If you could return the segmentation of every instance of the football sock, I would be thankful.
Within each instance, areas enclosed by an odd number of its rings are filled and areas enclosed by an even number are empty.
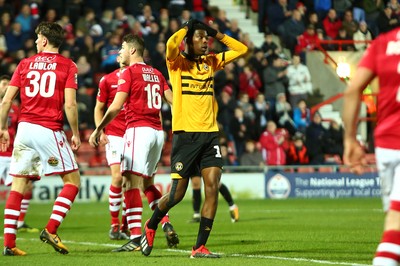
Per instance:
[[[153,185],[150,185],[144,192],[144,193],[148,201],[149,207],[152,209],[150,210],[154,210],[157,205],[159,200],[162,196],[162,195],[158,189]]]
[[[147,225],[148,228],[156,230],[159,222],[161,221],[166,214],[166,213],[161,211],[157,206],[154,211],[153,214],[150,219]]]
[[[47,225],[45,226],[50,234],[56,234],[58,228],[66,216],[72,205],[77,195],[79,190],[77,186],[70,184],[65,184],[63,188],[55,201],[51,215]]]
[[[207,241],[209,236],[212,229],[213,223],[214,220],[203,217],[201,217],[198,235],[196,244],[195,249],[198,249],[201,245],[205,245]]]
[[[233,199],[229,190],[222,182],[220,185],[219,191],[225,200],[228,204],[230,206],[232,206],[234,203]]]
[[[25,216],[27,212],[30,202],[30,201],[32,197],[32,191],[27,191],[29,192],[24,193],[23,198],[21,204],[20,217],[19,215],[18,222],[18,227],[22,226],[24,223]]]
[[[23,196],[21,193],[14,191],[10,191],[9,197],[6,202],[4,213],[4,247],[15,248],[16,244],[17,220],[20,215],[21,201],[22,203]]]
[[[194,212],[196,213],[200,213],[200,209],[202,200],[201,195],[201,189],[193,189],[192,203]]]
[[[141,236],[141,222],[143,207],[143,206],[139,188],[135,188],[129,190],[124,193],[126,205],[126,219],[128,224],[128,228],[130,231],[130,239],[134,239]]]
[[[398,251],[400,250],[400,231],[389,230],[384,232],[381,242],[378,246],[377,251],[373,260],[373,265],[374,265],[397,266],[400,259],[400,255]]]
[[[148,201],[150,208],[154,211],[158,203],[162,196],[161,192],[153,185],[150,185],[144,192],[144,193]],[[170,222],[168,214],[166,214],[162,219],[160,222],[163,225],[168,222]]]
[[[120,223],[119,218],[119,211],[121,206],[122,198],[122,189],[121,187],[117,187],[110,185],[109,192],[109,209],[111,217],[111,224],[118,224]]]

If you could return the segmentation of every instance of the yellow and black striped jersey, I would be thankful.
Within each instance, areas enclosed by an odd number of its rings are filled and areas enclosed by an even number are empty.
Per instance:
[[[179,49],[179,45],[186,34],[186,29],[181,29],[171,36],[167,43],[167,65],[173,93],[172,116],[172,131],[200,132],[215,132],[219,131],[216,118],[218,111],[218,107],[214,90],[214,76],[215,72],[223,68],[225,65],[247,52],[247,46],[226,35],[220,40],[232,50],[215,54],[210,54],[202,56],[197,60],[192,59],[184,52],[179,53],[168,49]],[[179,54],[174,58],[169,58],[168,55],[175,54]]]

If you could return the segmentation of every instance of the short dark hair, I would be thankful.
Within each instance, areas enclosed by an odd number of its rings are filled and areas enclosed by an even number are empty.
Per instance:
[[[139,56],[143,56],[145,47],[144,40],[140,37],[138,35],[128,34],[123,37],[123,42],[125,42],[129,44],[132,44],[136,50]]]
[[[11,79],[9,75],[1,75],[0,77],[0,81],[3,80],[10,80]]]
[[[40,34],[47,38],[47,39],[51,45],[58,48],[60,47],[64,39],[64,31],[62,27],[59,24],[50,22],[42,22],[36,27],[35,32],[36,34]]]

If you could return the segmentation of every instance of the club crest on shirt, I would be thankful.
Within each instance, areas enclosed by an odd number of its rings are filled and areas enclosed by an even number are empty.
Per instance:
[[[204,63],[203,67],[205,71],[208,71],[209,70],[209,66],[208,65]]]
[[[50,166],[57,166],[59,162],[56,158],[52,156],[53,157],[49,157],[48,161],[47,161]]]
[[[179,172],[180,171],[183,169],[183,163],[181,162],[177,162],[174,167],[175,167],[175,170]]]

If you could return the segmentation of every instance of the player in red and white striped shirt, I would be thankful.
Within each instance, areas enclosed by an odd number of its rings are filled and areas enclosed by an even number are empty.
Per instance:
[[[4,248],[3,255],[10,256],[27,254],[16,247],[16,237],[17,221],[20,214],[23,193],[29,180],[38,180],[42,174],[47,175],[61,175],[64,185],[55,202],[51,216],[46,226],[40,234],[40,239],[49,244],[58,252],[67,254],[68,250],[57,235],[57,230],[67,214],[79,190],[80,182],[80,176],[73,152],[79,149],[81,143],[79,134],[77,105],[76,100],[77,78],[77,67],[73,61],[59,54],[58,50],[64,38],[64,31],[57,23],[41,22],[34,31],[37,35],[36,44],[38,54],[22,60],[18,65],[14,73],[2,102],[2,107],[0,111],[0,150],[5,151],[11,142],[8,130],[7,117],[14,98],[19,92],[21,99],[21,107],[17,134],[15,139],[13,153],[10,168],[10,173],[13,177],[11,191],[5,206],[4,227]],[[71,147],[63,130],[63,112],[64,108],[72,132]]]

